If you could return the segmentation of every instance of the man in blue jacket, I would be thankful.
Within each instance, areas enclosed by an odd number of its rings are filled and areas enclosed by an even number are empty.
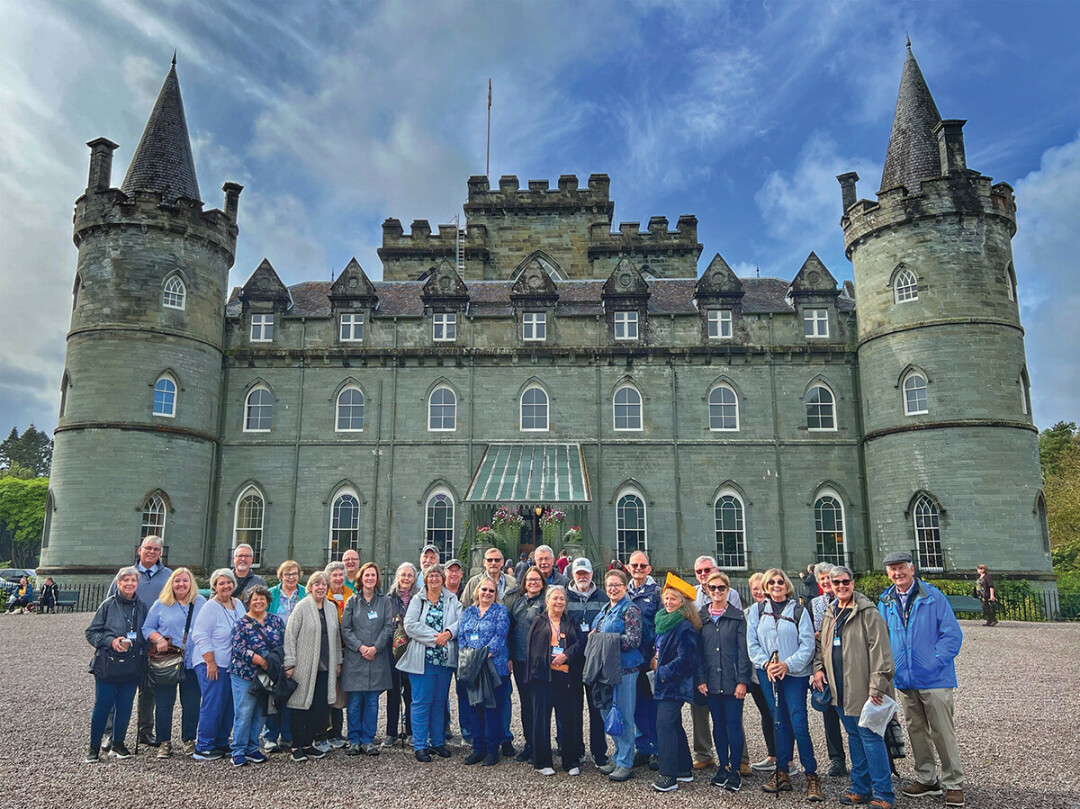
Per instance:
[[[914,760],[916,781],[901,790],[908,797],[938,796],[944,791],[946,807],[964,807],[962,770],[954,725],[954,694],[957,684],[954,662],[962,644],[962,631],[946,598],[938,589],[915,576],[910,552],[890,552],[883,560],[892,584],[880,597],[878,608],[887,624],[896,671],[894,682],[906,718]],[[941,763],[941,777],[938,781],[934,750]]]

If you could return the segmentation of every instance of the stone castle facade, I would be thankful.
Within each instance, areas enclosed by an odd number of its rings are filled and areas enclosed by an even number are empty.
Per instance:
[[[286,286],[265,259],[230,297],[226,281],[234,259],[240,186],[225,183],[223,210],[203,210],[174,64],[120,188],[111,187],[112,142],[92,140],[89,186],[76,203],[74,226],[78,260],[41,567],[67,580],[113,574],[143,534],[163,534],[170,563],[208,568],[227,563],[232,545],[247,540],[267,571],[288,557],[314,568],[352,547],[383,565],[414,559],[427,540],[452,557],[501,504],[524,517],[523,542],[536,543],[540,509],[561,509],[596,561],[647,547],[656,567],[689,570],[700,553],[714,553],[735,576],[776,563],[790,570],[820,558],[873,569],[890,550],[911,550],[924,572],[969,572],[977,562],[1049,581],[1050,555],[1010,241],[1017,227],[1012,189],[966,167],[961,121],[942,120],[909,50],[881,185],[875,200],[858,199],[855,174],[841,175],[842,226],[856,284],[841,287],[813,252],[790,279],[738,278],[718,253],[700,275],[696,217],[614,224],[607,175],[545,181],[469,178],[464,227],[383,222],[382,281],[372,281],[354,258],[333,281]]]

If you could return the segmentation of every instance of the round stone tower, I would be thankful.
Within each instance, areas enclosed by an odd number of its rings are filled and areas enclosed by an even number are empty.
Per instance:
[[[842,175],[845,245],[854,272],[866,481],[874,562],[893,550],[910,550],[926,575],[971,572],[978,563],[1039,578],[1051,570],[1036,434],[1032,417],[1011,247],[1016,227],[1016,208],[1011,187],[966,168],[961,121],[941,119],[909,44],[878,201],[856,200],[856,174]]]
[[[74,243],[79,250],[72,311],[40,569],[69,583],[99,579],[130,563],[141,537],[151,533],[164,536],[167,559],[202,565],[218,438],[226,284],[235,253],[238,185],[225,184],[225,210],[203,211],[174,61],[157,100],[121,188],[110,188],[112,153],[118,146],[103,138],[92,141],[88,188],[75,204]]]

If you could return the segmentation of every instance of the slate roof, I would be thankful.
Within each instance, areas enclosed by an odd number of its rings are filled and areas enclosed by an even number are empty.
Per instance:
[[[884,191],[903,184],[910,193],[918,193],[922,180],[942,176],[938,140],[932,129],[942,120],[916,60],[911,51],[909,43],[901,80],[891,136],[884,166],[880,190]]]
[[[164,200],[172,202],[181,197],[201,201],[181,95],[174,61],[173,65],[163,84],[121,187],[124,192],[129,194],[137,190],[147,190],[161,193]]]

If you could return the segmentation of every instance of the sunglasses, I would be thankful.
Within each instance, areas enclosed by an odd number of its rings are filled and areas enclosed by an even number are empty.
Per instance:
[[[728,590],[728,585],[708,585],[709,591],[714,592],[724,592]]]
[[[774,579],[767,582],[767,585],[771,587],[776,586],[786,586],[786,582],[783,580],[778,580]]]
[[[484,562],[503,562],[502,558],[485,558]]]
[[[495,590],[488,588],[481,588],[480,591],[482,593],[492,593],[492,594],[496,592]]]
[[[627,566],[634,569],[643,569],[649,567],[648,563],[631,563]]]
[[[714,569],[710,567],[708,568],[704,568],[695,570],[695,574],[700,575],[711,573]]]
[[[840,586],[844,587],[851,586],[853,582],[852,579],[842,579],[838,580],[833,578],[831,581],[834,587]]]

